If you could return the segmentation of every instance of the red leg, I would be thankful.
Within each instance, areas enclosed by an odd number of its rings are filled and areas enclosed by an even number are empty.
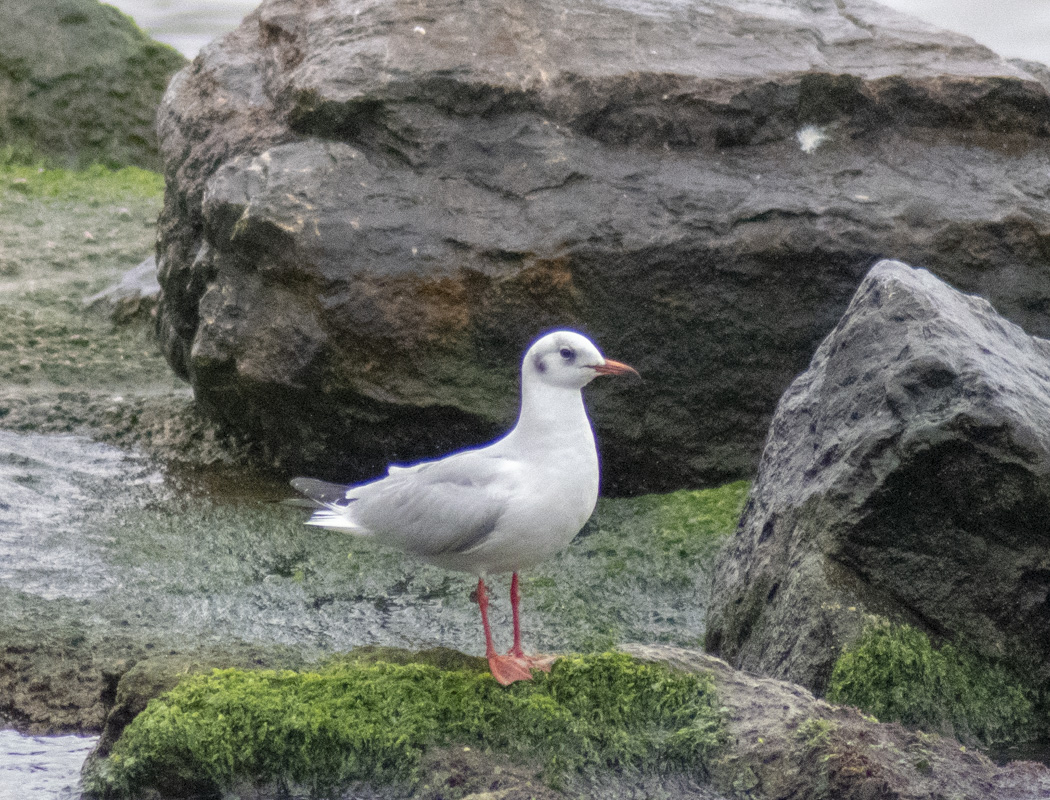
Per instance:
[[[511,589],[511,599],[513,623],[513,645],[509,654],[519,658],[525,658],[521,645],[521,637],[519,608],[520,598],[518,573],[514,572],[512,576]]]
[[[508,651],[508,655],[524,660],[530,669],[539,669],[549,672],[555,657],[541,657],[525,656],[521,644],[520,615],[519,616],[520,595],[518,574],[514,572],[512,576],[511,589],[511,598],[513,621],[513,632],[514,638],[512,648]]]
[[[486,657],[489,658],[496,654],[495,650],[487,613],[489,603],[487,589],[482,579],[480,577],[476,591],[476,600],[479,606],[481,615],[486,643]]]
[[[479,579],[476,595],[481,614],[486,644],[486,654],[492,674],[501,685],[508,685],[518,680],[531,680],[531,673],[524,662],[510,655],[500,655],[496,653],[487,614],[488,606],[488,595],[483,579]]]

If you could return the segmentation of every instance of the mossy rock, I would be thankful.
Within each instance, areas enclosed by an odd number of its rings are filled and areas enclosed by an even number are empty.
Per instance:
[[[890,623],[880,619],[869,626],[858,641],[845,649],[834,665],[827,697],[831,702],[852,704],[883,721],[895,721],[954,736],[964,742],[990,745],[1037,739],[1047,720],[1038,723],[1036,709],[1039,690],[1005,666],[967,652],[964,647],[947,643],[936,649],[926,634],[908,625]]]
[[[0,7],[0,140],[4,145],[0,156],[22,160],[44,157],[59,164],[80,165],[97,162],[113,166],[136,165],[159,171],[161,163],[154,127],[155,112],[171,76],[187,62],[176,50],[150,39],[131,19],[112,7],[93,0],[6,0]]]
[[[454,745],[502,754],[518,764],[532,765],[550,786],[605,770],[680,771],[700,774],[725,742],[724,725],[710,674],[680,672],[618,652],[560,658],[549,674],[537,673],[533,681],[502,687],[475,663],[430,653],[416,663],[400,654],[390,661],[372,659],[393,653],[372,651],[312,671],[224,670],[188,677],[155,701],[127,727],[107,758],[93,764],[84,785],[94,796],[129,797],[152,789],[164,796],[217,796],[243,783],[284,785],[321,795],[358,782],[415,786],[421,782],[423,757],[433,749]]]

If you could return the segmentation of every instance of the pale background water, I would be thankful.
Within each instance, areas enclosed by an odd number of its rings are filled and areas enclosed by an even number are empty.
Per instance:
[[[1006,57],[1024,58],[1050,64],[1050,0],[883,0],[884,4],[920,18],[934,25],[966,34]],[[76,797],[75,787],[81,765],[93,743],[93,739],[76,737],[23,737],[11,731],[0,731],[0,800],[52,800]],[[157,39],[171,45],[191,58],[211,40],[235,27],[258,4],[253,0],[117,0],[111,3],[134,18],[138,25]]]
[[[920,18],[934,25],[966,34],[1006,57],[1025,58],[1050,64],[1050,0],[897,0],[882,0],[883,4]],[[112,4],[134,18],[139,25],[157,39],[175,47],[192,58],[201,47],[215,37],[234,28],[258,3],[253,0],[116,0]]]

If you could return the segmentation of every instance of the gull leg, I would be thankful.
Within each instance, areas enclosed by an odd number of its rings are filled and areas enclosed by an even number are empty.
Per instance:
[[[524,660],[530,669],[538,669],[549,672],[556,657],[552,656],[528,656],[523,653],[521,643],[520,617],[519,613],[520,595],[518,573],[514,572],[512,576],[511,589],[511,599],[513,622],[513,645],[508,654],[518,659]]]
[[[518,573],[514,572],[512,575],[511,590],[511,597],[513,624],[513,645],[509,653],[518,658],[525,658],[521,645],[521,637],[519,608],[520,598]]]
[[[491,673],[501,685],[507,685],[519,680],[531,680],[531,673],[523,661],[511,655],[500,655],[496,653],[487,614],[488,606],[488,594],[483,579],[479,578],[476,594],[476,598],[481,614],[486,644],[486,657],[489,663]]]

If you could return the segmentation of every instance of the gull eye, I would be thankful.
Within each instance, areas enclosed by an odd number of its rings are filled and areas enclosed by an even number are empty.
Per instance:
[[[567,347],[562,347],[559,351],[561,358],[566,361],[571,363],[575,356],[574,352],[571,348]]]

